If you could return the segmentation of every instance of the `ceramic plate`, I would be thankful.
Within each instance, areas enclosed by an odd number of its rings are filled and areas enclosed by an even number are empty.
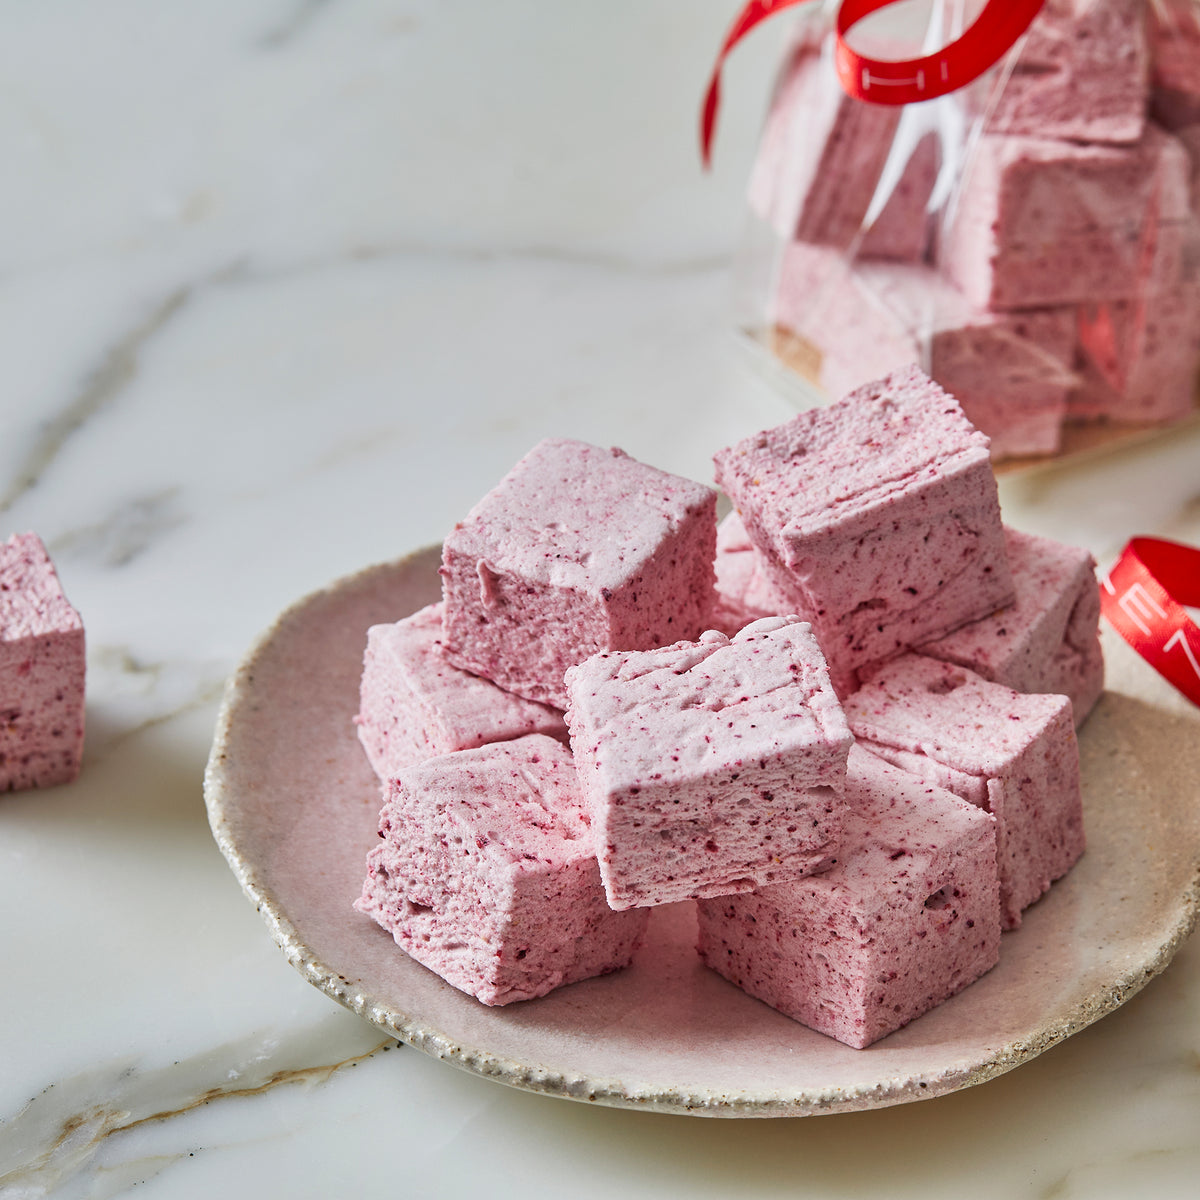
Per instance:
[[[246,657],[227,689],[206,777],[206,796],[213,832],[235,874],[294,966],[314,985],[393,1036],[464,1069],[528,1090],[623,1107],[718,1116],[788,1116],[855,1110],[932,1097],[1005,1073],[1113,1010],[1164,968],[1195,922],[1200,890],[1200,725],[1122,689],[1121,669],[1138,670],[1131,654],[1109,673],[1109,688],[1080,737],[1088,850],[1074,870],[1026,913],[1022,929],[1003,935],[1000,965],[957,997],[866,1050],[856,1051],[808,1030],[741,992],[701,965],[694,951],[694,914],[686,903],[655,911],[647,942],[627,971],[570,986],[537,1000],[490,1009],[446,984],[402,953],[382,929],[352,909],[375,835],[379,794],[352,725],[367,626],[396,620],[439,597],[438,550],[431,548],[399,562],[374,567],[310,596],[285,612]]]

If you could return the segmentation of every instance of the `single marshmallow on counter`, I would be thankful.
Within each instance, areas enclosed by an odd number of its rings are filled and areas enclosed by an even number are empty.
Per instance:
[[[566,708],[564,670],[592,654],[609,649],[645,649],[697,637],[708,624],[712,606],[716,495],[710,488],[643,464],[617,449],[604,449],[568,439],[547,439],[528,453],[446,538],[443,549],[443,652],[450,661],[530,700]]]
[[[1099,637],[1100,602],[1094,561],[1088,551],[1005,527],[1005,542],[1016,593],[1015,601],[991,615],[918,648],[921,654],[963,666],[985,679],[1020,692],[1061,694],[1070,697],[1076,727],[1084,721],[1103,691],[1104,666]]]
[[[934,1007],[987,972],[998,961],[1000,936],[994,821],[983,811],[886,763],[856,746],[848,755],[846,822],[836,863],[822,874],[743,895],[699,901],[699,951],[706,964],[742,989],[789,1016],[852,1047],[863,1048]]]
[[[404,951],[457,988],[492,1006],[542,996],[560,986],[628,966],[647,924],[647,912],[615,913],[606,904],[594,853],[590,828],[569,750],[546,735],[536,735],[449,754],[400,771],[389,787],[380,818],[380,843],[369,852],[362,896],[354,906],[380,924]]]
[[[566,727],[561,712],[506,692],[489,681],[453,666],[441,655],[442,606],[435,603],[396,623],[369,627],[360,695],[360,711],[355,720],[360,741],[376,774],[385,781],[402,768],[442,754],[541,732],[566,742]]]
[[[1002,918],[1005,929],[1020,926],[1022,912],[1068,871],[1085,849],[1078,750],[1070,700],[1065,695],[1023,694],[987,681],[958,666],[916,654],[906,654],[874,670],[845,704],[846,717],[859,743],[889,761],[988,810],[995,818]]]
[[[48,554],[36,533],[16,534],[0,547],[0,791],[49,786],[73,780],[79,774],[84,738],[85,685],[85,632],[79,615],[66,598]]]
[[[788,602],[788,609],[811,622],[840,695],[857,667],[944,634],[1011,601],[1013,590],[1005,554],[997,491],[985,437],[969,424],[956,401],[913,366],[856,391],[834,405],[803,412],[782,425],[736,443],[715,456],[717,479],[740,513],[770,583]]]
[[[740,892],[824,868],[837,847],[842,822],[845,761],[851,739],[821,653],[807,623],[785,616],[755,621],[731,639],[711,630],[698,641],[652,651],[608,653],[594,656],[566,673],[571,700],[567,718],[582,790],[588,799],[601,873],[610,905],[617,909]]]

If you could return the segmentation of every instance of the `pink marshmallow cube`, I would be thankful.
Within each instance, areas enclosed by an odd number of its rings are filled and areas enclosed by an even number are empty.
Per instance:
[[[1029,28],[1014,70],[1006,77],[995,106],[988,112],[986,128],[989,133],[1019,134],[1081,142],[1134,143],[1143,135],[1149,94],[1149,48],[1145,13],[1152,7],[1141,0],[1049,0]]]
[[[1190,163],[1181,143],[1150,124],[1139,142],[1130,146],[1084,144],[1041,138],[989,135],[981,137],[941,245],[940,266],[976,307],[1003,310],[1136,297],[1157,260],[1169,260],[1178,254],[1189,209]]]
[[[547,736],[538,734],[450,754],[401,770],[390,784],[380,818],[380,843],[369,852],[362,895],[354,906],[380,924],[406,953],[459,989],[491,1006],[542,996],[558,987],[627,966],[645,929],[648,913],[615,913],[607,906],[594,854],[590,829],[569,750]]]
[[[836,848],[841,830],[843,777],[850,738],[822,656],[807,624],[785,616],[756,621],[731,639],[711,630],[698,641],[656,650],[597,655],[567,672],[571,701],[567,717],[582,789],[589,801],[601,873],[610,906],[621,909],[738,892],[823,868]]]
[[[924,259],[930,244],[931,220],[928,208],[941,165],[941,148],[938,134],[927,133],[910,146],[895,148],[898,153],[907,152],[894,180],[890,176],[890,167],[886,165],[879,183],[879,190],[888,189],[877,214],[866,213],[867,227],[857,248],[857,256],[862,260],[882,260],[917,263]]]
[[[51,786],[76,779],[80,769],[84,736],[85,683],[85,632],[79,615],[67,600],[43,544],[35,533],[16,534],[0,547],[0,791]]]
[[[1104,666],[1099,637],[1099,594],[1094,561],[1088,551],[1005,527],[1005,543],[1016,594],[1015,601],[991,615],[919,647],[921,654],[962,666],[985,679],[1020,692],[1061,694],[1070,697],[1076,727],[1084,721],[1103,691]]]
[[[740,513],[770,583],[787,600],[790,611],[811,622],[838,690],[859,665],[893,656],[906,647],[936,638],[1013,600],[1013,588],[1005,554],[997,491],[985,437],[971,427],[955,400],[914,367],[863,388],[831,406],[803,412],[782,425],[741,441],[715,455],[717,478]]]
[[[564,670],[594,653],[615,649],[643,649],[695,638],[707,625],[713,601],[713,562],[715,551],[715,494],[710,488],[642,464],[623,452],[564,439],[548,439],[537,446],[453,530],[443,545],[443,652],[450,661],[528,699],[566,709]]]
[[[848,754],[846,822],[838,862],[823,874],[739,896],[700,901],[698,950],[706,964],[747,992],[811,1028],[860,1049],[913,1020],[979,978],[998,961],[1000,939],[995,828],[990,816],[951,794],[916,780],[856,746]]]
[[[453,666],[441,655],[442,606],[436,603],[394,624],[372,626],[369,630],[361,687],[360,711],[356,719],[359,739],[376,774],[385,780],[404,768],[434,756],[541,732],[565,742],[567,735],[562,712],[508,693],[487,680]]]
[[[1020,926],[1022,912],[1074,865],[1084,848],[1078,750],[1070,700],[1065,695],[1023,694],[985,680],[956,665],[911,653],[877,668],[845,703],[846,717],[857,739],[872,751],[927,780],[987,809],[995,818],[1002,919],[1005,929]]]

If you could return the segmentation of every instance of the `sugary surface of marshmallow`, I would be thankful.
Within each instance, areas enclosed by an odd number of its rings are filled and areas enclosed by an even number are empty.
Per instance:
[[[975,780],[963,798],[979,801],[981,784],[986,790],[986,806],[995,818],[1002,918],[1006,929],[1020,925],[1022,910],[1039,898],[1082,855],[1084,844],[1078,751],[1070,701],[1065,696],[1021,693],[983,679],[954,664],[911,653],[876,668],[846,701],[846,717],[857,739],[872,750],[945,788],[954,784],[945,768]]]
[[[1000,936],[994,822],[986,813],[853,747],[848,757],[846,825],[836,864],[823,874],[741,895],[699,902],[699,951],[706,964],[752,995],[810,1027],[860,1049],[924,1013],[981,976],[998,961]]]
[[[842,783],[850,737],[821,653],[807,624],[785,616],[755,621],[731,639],[711,630],[698,641],[650,651],[601,654],[571,669],[567,675],[571,699],[567,717],[582,788],[589,801],[601,871],[610,905],[621,908],[739,892],[822,868],[836,849],[842,818]]]
[[[0,546],[0,791],[54,785],[72,780],[78,775],[83,748],[85,692],[85,635],[81,619],[64,594],[46,550],[36,533],[17,534]]]
[[[407,953],[457,987],[491,1006],[541,996],[560,986],[627,966],[646,925],[647,913],[614,913],[606,903],[593,850],[590,828],[569,750],[542,734],[453,753],[402,770],[390,784],[380,818],[381,841],[368,855],[366,880],[356,907],[377,921]]]
[[[920,647],[920,653],[965,667],[981,677],[1020,692],[1061,694],[1070,697],[1077,726],[1085,719],[1103,690],[1104,665],[1099,639],[1099,594],[1094,561],[1088,551],[1005,527],[1005,544],[1016,595],[1014,601],[995,613]]]
[[[715,551],[715,494],[710,488],[639,463],[623,452],[565,439],[548,439],[532,449],[445,539],[443,553],[444,653],[450,661],[528,699],[566,708],[565,668],[601,650],[650,648],[697,636],[707,625],[713,599],[713,562]]]
[[[1148,100],[1150,59],[1144,0],[1049,0],[1030,26],[1014,68],[987,117],[987,132],[1028,135],[1082,142],[1135,143],[1143,134]]]
[[[956,401],[914,367],[862,388],[834,405],[803,412],[786,423],[728,447],[715,457],[717,478],[740,513],[770,583],[813,628],[836,681],[862,664],[891,656],[907,646],[938,637],[1011,601],[1013,592],[1004,549],[997,494],[985,437],[969,425]]]
[[[356,719],[359,738],[376,774],[385,780],[402,768],[431,757],[535,733],[544,733],[566,742],[566,725],[559,711],[508,693],[489,681],[453,666],[441,655],[442,605],[431,605],[396,623],[370,627],[364,661],[359,715]]]
[[[1143,288],[1156,256],[1168,259],[1178,253],[1189,208],[1190,163],[1179,141],[1150,124],[1139,142],[1130,146],[1083,144],[1043,138],[989,135],[980,138],[940,249],[940,265],[974,306],[999,310],[1135,297]]]

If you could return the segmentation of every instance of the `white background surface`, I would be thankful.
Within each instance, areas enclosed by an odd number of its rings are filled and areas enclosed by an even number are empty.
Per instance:
[[[710,0],[308,2],[183,5],[55,0],[0,11],[0,535],[33,527],[44,537],[89,632],[89,731],[84,774],[75,786],[0,799],[0,1197],[268,1195],[748,1197],[1188,1197],[1200,1175],[1200,948],[1193,938],[1164,975],[1112,1016],[1012,1074],[964,1093],[904,1108],[810,1120],[714,1121],[607,1110],[520,1093],[395,1046],[306,985],[277,951],[210,840],[200,782],[223,680],[252,639],[290,601],[356,568],[433,542],[542,435],[614,443],[664,468],[708,480],[713,450],[790,412],[731,338],[729,283],[753,141],[783,30],[760,32],[730,63],[714,173],[698,168],[696,116],[708,69],[736,5]],[[1132,533],[1158,533],[1200,543],[1200,436],[1195,429],[1137,450],[1003,481],[1002,502],[1010,524],[1086,545],[1105,567]]]

